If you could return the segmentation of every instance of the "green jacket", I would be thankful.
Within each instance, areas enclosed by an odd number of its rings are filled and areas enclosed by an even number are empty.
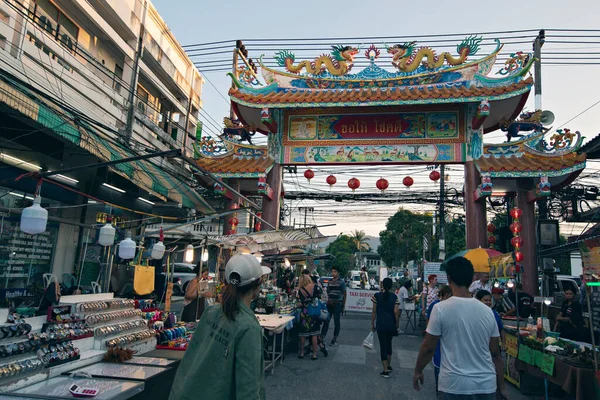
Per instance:
[[[221,400],[262,400],[266,399],[264,387],[264,366],[261,328],[255,315],[246,305],[240,302],[240,309],[233,322],[226,319],[220,304],[209,307],[202,315],[186,353],[178,368],[177,374],[168,400],[196,400],[200,399]]]

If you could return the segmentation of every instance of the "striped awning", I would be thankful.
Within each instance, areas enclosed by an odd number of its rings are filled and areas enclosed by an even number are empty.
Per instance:
[[[243,235],[235,235],[212,237],[209,239],[215,241],[217,245],[236,250],[247,249],[252,253],[265,250],[278,249],[313,244],[322,242],[326,240],[327,236],[322,235],[316,226],[315,227],[303,228],[287,230],[264,231]]]

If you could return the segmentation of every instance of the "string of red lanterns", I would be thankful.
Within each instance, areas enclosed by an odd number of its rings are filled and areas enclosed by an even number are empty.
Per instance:
[[[487,226],[488,238],[487,237],[489,248],[494,249],[494,246],[496,242],[496,237],[494,234],[496,227],[493,223],[490,222]]]
[[[382,176],[376,183],[376,187],[383,193],[389,186],[389,182],[384,178]]]
[[[348,187],[353,190],[351,191],[353,192],[360,187],[360,181],[356,178],[352,177],[348,182]]]
[[[231,216],[228,221],[230,226],[229,235],[233,235],[237,234],[237,227],[239,223],[238,217],[238,213],[236,212],[231,215]],[[231,209],[237,209],[240,207],[236,204],[232,205]]]
[[[509,227],[510,231],[513,232],[513,237],[511,240],[511,244],[514,248],[514,258],[516,263],[523,262],[524,256],[520,249],[523,246],[524,242],[520,234],[523,228],[519,220],[522,215],[522,210],[517,207],[513,207],[510,211],[510,215],[513,219],[512,223]]]

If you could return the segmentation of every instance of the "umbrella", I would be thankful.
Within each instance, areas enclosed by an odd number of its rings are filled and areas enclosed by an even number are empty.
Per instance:
[[[499,251],[487,248],[478,248],[476,249],[470,249],[462,251],[453,255],[444,261],[441,267],[442,270],[445,270],[446,263],[450,260],[456,257],[463,257],[471,261],[473,265],[475,272],[490,272],[490,267],[489,262],[490,258],[501,255],[503,254]]]

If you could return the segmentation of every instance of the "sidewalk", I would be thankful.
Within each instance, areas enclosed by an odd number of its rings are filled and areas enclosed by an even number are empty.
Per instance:
[[[326,359],[320,351],[318,360],[312,361],[309,356],[299,360],[295,354],[288,354],[283,364],[276,367],[274,376],[268,375],[266,381],[267,399],[342,399],[346,400],[363,399],[373,400],[436,399],[433,369],[430,363],[425,370],[425,381],[424,386],[419,393],[412,387],[412,377],[421,340],[421,336],[401,335],[393,340],[394,351],[392,365],[394,369],[388,380],[378,376],[382,369],[379,354],[379,345],[376,338],[374,349],[368,350],[362,346],[362,342],[369,332],[370,324],[370,313],[352,313],[342,317],[342,327],[337,347],[329,347],[329,355]],[[508,383],[512,400],[527,400],[535,398],[521,395],[515,387]],[[333,330],[332,323],[326,341],[330,343]],[[406,322],[403,317],[401,324],[402,328]]]

